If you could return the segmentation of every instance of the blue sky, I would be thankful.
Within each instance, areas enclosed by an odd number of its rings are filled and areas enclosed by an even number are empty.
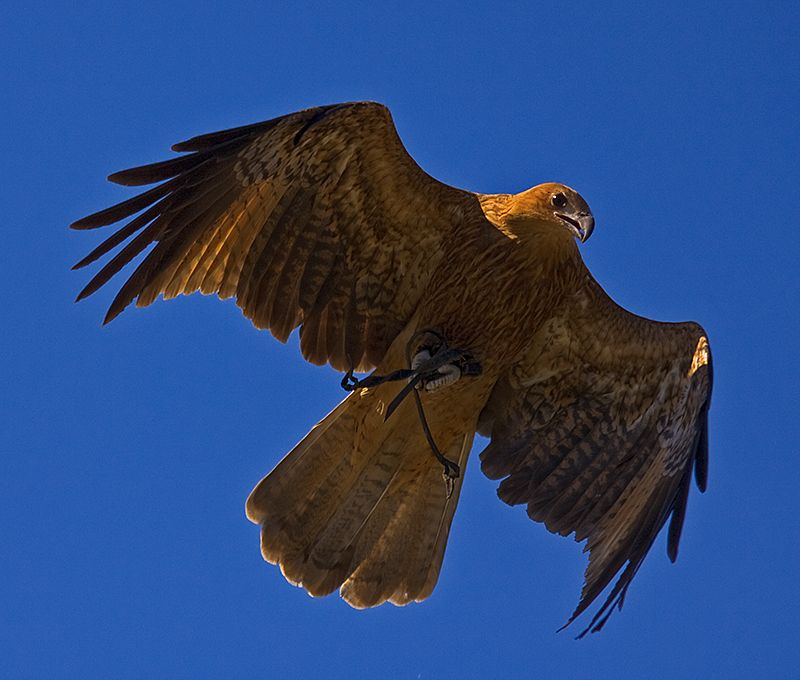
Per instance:
[[[501,678],[800,678],[796,628],[800,531],[798,512],[798,270],[800,49],[798,4],[789,2],[631,3],[612,2],[340,3],[148,3],[41,3],[0,9],[0,100],[3,222],[0,429],[3,492],[0,496],[0,676],[19,678],[151,677]],[[517,192],[545,181],[563,181],[584,195],[596,217],[596,233],[581,249],[590,270],[615,300],[637,314],[668,321],[698,320],[709,333],[715,364],[715,388],[710,415],[710,474],[707,494],[692,491],[678,562],[670,565],[661,535],[633,583],[625,605],[601,633],[575,642],[579,625],[557,634],[577,602],[586,558],[573,540],[554,536],[496,499],[494,487],[471,458],[438,587],[426,603],[356,612],[335,596],[314,601],[259,557],[257,528],[244,518],[244,502],[253,485],[342,397],[338,374],[303,363],[294,339],[286,347],[251,327],[233,303],[197,295],[126,312],[107,327],[99,327],[119,280],[78,306],[72,302],[89,275],[68,270],[99,242],[102,234],[69,231],[67,224],[133,194],[104,180],[112,171],[169,157],[169,145],[194,135],[262,120],[314,105],[361,99],[379,100],[390,106],[403,143],[426,171],[444,182],[479,192]]]

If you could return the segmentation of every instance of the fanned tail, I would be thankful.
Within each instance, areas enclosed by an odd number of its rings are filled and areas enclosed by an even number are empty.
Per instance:
[[[285,578],[316,596],[326,596],[339,587],[343,598],[355,608],[373,607],[387,600],[399,605],[428,598],[436,584],[463,477],[458,478],[449,499],[440,463],[435,459],[426,442],[412,400],[407,399],[386,423],[382,415],[398,387],[383,386],[370,390],[360,390],[350,395],[313,429],[256,487],[247,501],[247,517],[262,526],[261,546],[264,559],[280,566]],[[443,453],[465,470],[475,428],[465,427],[463,433],[441,444]]]

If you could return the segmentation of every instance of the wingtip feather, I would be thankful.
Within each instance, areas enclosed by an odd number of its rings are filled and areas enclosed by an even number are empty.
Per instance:
[[[107,313],[103,321],[102,325],[105,326],[118,316],[122,312],[124,308],[116,309],[112,306]]]

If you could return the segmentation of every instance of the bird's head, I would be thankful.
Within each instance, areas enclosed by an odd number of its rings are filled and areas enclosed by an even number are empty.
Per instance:
[[[545,228],[551,236],[571,235],[584,242],[588,239],[594,229],[594,219],[587,203],[576,191],[562,184],[548,183],[539,185],[512,197],[508,204],[505,219],[509,225],[513,225],[514,231],[523,230],[527,224],[538,232]]]

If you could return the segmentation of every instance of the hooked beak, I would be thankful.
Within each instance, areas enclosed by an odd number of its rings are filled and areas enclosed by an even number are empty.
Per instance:
[[[573,216],[560,213],[555,213],[557,217],[561,219],[581,242],[586,242],[594,229],[594,218],[589,212],[582,212]]]

